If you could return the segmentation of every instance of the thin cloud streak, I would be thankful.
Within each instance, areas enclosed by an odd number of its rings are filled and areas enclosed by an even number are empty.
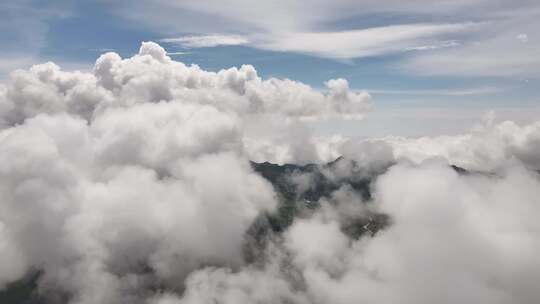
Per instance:
[[[454,96],[463,96],[474,95],[491,94],[504,91],[510,89],[509,87],[497,87],[487,86],[485,87],[470,88],[458,89],[424,90],[403,90],[381,89],[365,89],[369,92],[375,94],[398,95],[431,95]]]
[[[414,24],[394,25],[357,30],[352,30],[336,32],[319,32],[291,33],[282,35],[270,36],[268,42],[255,43],[255,47],[278,51],[305,53],[323,57],[339,59],[349,59],[390,54],[400,52],[404,49],[414,47],[420,44],[436,42],[440,36],[460,33],[475,29],[479,24],[468,22],[466,23],[442,24]]]
[[[168,43],[173,43],[185,48],[202,48],[222,46],[241,45],[246,44],[250,41],[248,39],[242,36],[234,35],[219,35],[216,34],[212,35],[193,35],[174,38],[165,38],[158,41]]]

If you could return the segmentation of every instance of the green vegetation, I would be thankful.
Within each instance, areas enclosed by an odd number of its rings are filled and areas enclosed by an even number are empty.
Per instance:
[[[39,297],[36,291],[37,289],[37,282],[41,274],[40,272],[34,271],[22,279],[14,282],[8,285],[6,289],[0,291],[0,304],[45,304],[45,301]]]

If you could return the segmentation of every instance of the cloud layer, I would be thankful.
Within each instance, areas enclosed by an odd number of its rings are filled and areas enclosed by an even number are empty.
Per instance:
[[[292,126],[294,121],[340,116],[360,118],[369,106],[369,95],[350,91],[344,79],[327,81],[327,92],[321,92],[296,81],[275,79],[262,80],[251,65],[213,73],[172,61],[158,44],[148,42],[142,44],[139,54],[124,60],[114,53],[103,54],[97,61],[93,73],[65,72],[52,62],[13,72],[9,81],[1,87],[0,108],[0,261],[0,287],[19,278],[32,269],[43,270],[39,288],[45,293],[52,291],[67,294],[73,303],[95,303],[142,302],[153,289],[163,286],[169,290],[181,291],[183,278],[202,265],[239,267],[243,264],[242,247],[245,232],[260,212],[272,210],[276,204],[275,195],[270,184],[252,171],[244,147],[244,128],[263,128],[266,116]]]
[[[291,79],[260,79],[252,65],[212,72],[171,60],[157,43],[143,43],[138,54],[124,60],[116,53],[103,54],[96,62],[92,73],[66,72],[52,62],[13,72],[9,81],[0,87],[0,289],[34,270],[43,271],[38,283],[40,294],[60,296],[71,304],[288,303],[537,303],[540,297],[535,283],[540,279],[540,228],[538,221],[540,188],[538,148],[540,144],[540,123],[522,126],[509,121],[494,125],[490,119],[466,135],[411,139],[393,137],[363,140],[342,137],[314,138],[305,121],[328,119],[361,119],[371,103],[368,93],[351,91],[345,79],[328,80],[323,92]],[[369,178],[372,182],[369,202],[351,187],[342,187],[315,203],[321,207],[303,212],[280,234],[270,234],[261,249],[261,257],[250,263],[244,256],[249,230],[264,213],[273,212],[280,202],[271,184],[253,171],[249,160],[300,163],[331,160],[342,155],[347,162],[338,162],[334,171],[324,171],[331,178]],[[387,214],[390,224],[382,230],[356,238],[343,231],[343,225],[352,219],[367,219],[375,213]],[[291,180],[308,188],[311,180],[293,174]],[[457,164],[468,170],[465,174],[448,166]]]
[[[540,194],[540,184],[537,175],[520,167],[508,167],[500,177],[460,175],[441,162],[430,162],[419,165],[401,164],[393,167],[379,179],[375,186],[376,195],[372,207],[391,216],[392,226],[370,237],[363,237],[357,240],[351,239],[340,230],[340,217],[336,215],[337,206],[324,208],[310,217],[296,220],[277,245],[277,251],[273,251],[264,269],[248,267],[238,271],[220,268],[208,268],[194,271],[186,281],[186,291],[182,297],[171,294],[158,295],[152,303],[279,303],[397,303],[509,303],[537,303],[539,295],[534,282],[540,277],[540,266],[535,258],[540,250],[540,244],[537,240],[540,231],[535,216],[540,206],[535,198]],[[362,210],[356,209],[356,215],[361,215]]]

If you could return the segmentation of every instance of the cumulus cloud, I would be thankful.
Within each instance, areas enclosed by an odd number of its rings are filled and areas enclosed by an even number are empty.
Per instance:
[[[497,123],[493,123],[494,117],[489,114],[483,121],[475,126],[468,132],[456,135],[448,135],[412,137],[389,136],[378,138],[350,138],[342,136],[322,137],[311,137],[309,141],[315,149],[313,162],[320,163],[330,162],[340,156],[353,160],[366,169],[372,168],[376,171],[391,164],[402,161],[409,161],[417,164],[430,159],[437,159],[445,161],[450,165],[455,165],[474,171],[493,172],[498,170],[508,162],[517,162],[532,170],[540,170],[540,160],[536,153],[540,144],[540,122],[520,125],[513,121],[508,120]],[[274,157],[275,161],[292,159],[286,154],[274,153],[267,157]],[[285,150],[287,146],[283,144],[280,149]],[[262,158],[262,154],[255,154]]]
[[[251,170],[245,144],[248,139],[245,129],[262,130],[274,119],[285,124],[281,131],[286,134],[302,121],[331,117],[360,118],[369,107],[370,98],[367,93],[351,91],[344,79],[329,80],[326,91],[316,90],[304,84],[288,79],[261,79],[253,67],[247,65],[214,73],[173,61],[159,45],[145,41],[137,55],[123,60],[117,53],[106,53],[97,60],[93,72],[66,72],[52,62],[34,66],[28,70],[16,70],[0,89],[0,228],[1,287],[34,269],[41,269],[40,290],[66,294],[72,303],[116,303],[120,301],[142,303],[160,286],[172,292],[183,290],[182,282],[192,271],[204,266],[238,268],[244,264],[242,246],[246,230],[260,213],[273,210],[277,202],[271,185]],[[264,137],[266,133],[250,131],[249,137]],[[298,137],[292,136],[287,141],[292,142]]]
[[[540,159],[536,156],[540,137],[540,124],[536,122],[528,125],[521,126],[511,121],[505,121],[495,125],[480,125],[468,134],[453,136],[424,137],[412,139],[393,137],[386,138],[386,142],[393,146],[396,158],[407,158],[416,162],[435,157],[446,159],[449,163],[473,170],[486,171],[494,171],[507,161],[519,161],[529,168],[536,170],[540,170]]]
[[[13,72],[7,84],[0,91],[0,126],[10,126],[21,123],[26,119],[42,113],[52,114],[66,112],[83,118],[88,121],[113,108],[126,108],[143,103],[180,102],[184,104],[203,105],[241,117],[242,123],[250,125],[245,127],[246,133],[258,140],[276,144],[295,128],[295,121],[318,120],[332,118],[361,119],[371,106],[371,97],[365,91],[355,91],[350,89],[347,81],[343,79],[333,79],[325,83],[326,90],[317,90],[305,84],[293,80],[272,78],[266,79],[260,78],[253,66],[245,65],[239,68],[232,68],[215,72],[204,71],[195,65],[187,66],[180,62],[173,61],[159,44],[143,43],[138,54],[130,58],[123,59],[117,54],[112,52],[104,54],[97,60],[92,73],[74,72],[66,72],[52,62],[34,66],[28,70],[20,70]],[[275,128],[282,130],[262,138],[266,131]],[[293,159],[316,159],[301,155]],[[289,135],[288,144],[295,140]],[[247,135],[243,140],[250,141]],[[256,133],[252,130],[262,130]],[[292,152],[297,155],[302,152]]]
[[[435,301],[446,303],[502,303],[507,302],[534,303],[538,297],[529,280],[538,277],[540,269],[532,257],[539,249],[539,243],[534,240],[538,231],[536,221],[524,214],[538,209],[538,205],[533,198],[539,190],[538,177],[520,168],[512,168],[500,179],[475,176],[461,176],[443,165],[427,163],[418,167],[406,165],[396,166],[378,180],[377,187],[377,207],[392,217],[392,226],[373,237],[352,242],[347,249],[334,252],[333,248],[321,246],[331,257],[330,261],[343,261],[341,265],[331,267],[321,264],[301,268],[306,280],[308,294],[315,298],[316,302],[349,303],[368,302],[391,303],[429,303]],[[333,230],[334,238],[340,238],[339,230],[327,228],[328,233]],[[323,222],[318,224],[321,230],[329,224]],[[316,242],[320,234],[313,234],[311,238]],[[322,233],[321,242],[329,237]]]
[[[441,162],[430,162],[419,165],[403,164],[393,167],[376,182],[375,208],[392,216],[392,225],[372,236],[366,236],[356,240],[348,238],[340,229],[338,219],[319,213],[310,218],[298,219],[286,233],[278,254],[273,255],[274,262],[263,269],[246,268],[236,272],[225,269],[208,268],[195,271],[187,281],[187,289],[184,296],[166,295],[156,298],[155,303],[229,303],[248,302],[271,303],[354,303],[365,302],[388,303],[431,303],[435,301],[443,303],[536,303],[539,297],[534,283],[540,275],[540,266],[535,259],[540,250],[538,223],[534,216],[539,207],[535,199],[540,190],[538,176],[520,166],[508,167],[500,177],[460,175]]]
[[[2,271],[2,283],[12,280],[29,268],[43,269],[43,288],[52,287],[73,295],[72,303],[113,303],[121,299],[128,300],[134,290],[148,288],[148,283],[173,284],[201,265],[220,265],[237,266],[241,264],[241,246],[244,232],[260,211],[272,209],[275,204],[272,188],[251,170],[238,148],[241,142],[234,117],[206,106],[196,108],[173,103],[139,104],[124,110],[115,109],[107,112],[90,123],[67,114],[41,115],[26,120],[24,124],[3,130],[0,134],[2,145],[0,157],[3,163],[0,178],[2,238],[3,262],[8,271]],[[217,172],[227,172],[226,178]]]
[[[96,62],[93,73],[65,72],[53,63],[37,65],[27,71],[19,70],[14,72],[7,86],[2,92],[1,100],[3,109],[0,118],[5,124],[12,125],[20,122],[39,113],[56,113],[65,111],[89,119],[97,113],[111,107],[128,107],[138,103],[180,101],[184,103],[205,104],[227,111],[239,114],[278,114],[288,118],[309,119],[322,119],[330,117],[361,118],[370,106],[370,96],[365,92],[354,92],[349,89],[347,81],[343,79],[330,80],[327,84],[327,92],[316,90],[309,86],[292,80],[271,78],[266,80],[261,79],[254,68],[250,65],[213,72],[204,71],[195,65],[187,66],[180,62],[173,61],[159,45],[149,42],[142,44],[139,54],[131,58],[123,59],[115,53],[108,53],[101,56]]]

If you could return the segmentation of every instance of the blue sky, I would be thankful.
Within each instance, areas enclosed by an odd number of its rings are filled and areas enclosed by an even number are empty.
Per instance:
[[[414,135],[451,134],[465,131],[480,121],[485,114],[494,111],[498,120],[511,119],[522,123],[536,120],[539,114],[540,38],[540,3],[533,1],[470,0],[440,1],[417,0],[405,1],[338,0],[252,1],[168,1],[17,1],[0,4],[0,56],[0,78],[6,79],[11,70],[46,61],[54,61],[65,69],[90,70],[94,61],[102,52],[113,51],[125,57],[136,53],[142,40],[161,43],[175,60],[197,64],[205,69],[214,70],[245,64],[253,64],[261,77],[291,78],[321,89],[329,78],[346,78],[352,88],[370,92],[374,100],[374,109],[363,121],[328,121],[315,124],[314,128],[323,134],[338,133],[355,136]]]

